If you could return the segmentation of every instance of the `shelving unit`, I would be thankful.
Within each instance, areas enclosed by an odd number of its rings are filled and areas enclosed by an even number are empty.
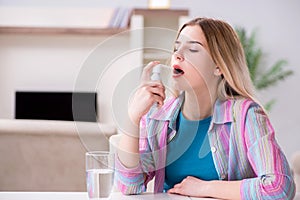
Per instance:
[[[131,50],[135,50],[136,55],[134,63],[137,66],[142,66],[154,60],[158,60],[162,63],[166,64],[171,56],[174,42],[178,29],[188,18],[189,13],[187,9],[148,9],[136,8],[132,9],[126,8],[87,8],[77,9],[71,8],[67,9],[47,8],[0,8],[0,34],[39,35],[47,35],[54,36],[65,35],[101,36],[103,38],[123,32],[128,31],[129,47]],[[120,27],[115,27],[111,24],[120,24],[120,20],[124,24]],[[122,45],[128,45],[128,44],[119,44]]]
[[[112,35],[128,30],[128,28],[72,28],[52,27],[35,27],[7,26],[1,26],[0,29],[0,34],[54,34],[58,35],[63,34],[73,34],[92,35]]]
[[[134,9],[131,24],[131,31],[139,28],[143,29],[138,37],[136,35],[131,37],[131,42],[138,43],[143,50],[142,55],[141,64],[145,64],[151,62],[149,61],[158,60],[162,63],[167,63],[171,55],[173,46],[177,33],[178,29],[182,24],[184,22],[188,20],[188,10],[183,9],[179,10],[163,9]]]
[[[137,86],[140,77],[124,79],[133,75],[138,74],[144,65],[152,60],[159,60],[163,63],[169,58],[178,28],[188,17],[188,10],[163,10],[133,9],[128,26],[121,28],[106,28],[110,17],[104,18],[106,15],[98,17],[99,10],[92,11],[93,15],[85,8],[80,8],[76,14],[79,18],[73,18],[75,12],[71,9],[67,16],[64,12],[59,11],[60,15],[53,16],[53,10],[47,11],[34,9],[26,15],[35,16],[44,16],[39,18],[30,18],[16,8],[13,12],[9,11],[5,19],[0,6],[0,21],[1,53],[0,57],[2,61],[1,70],[1,77],[2,89],[1,95],[5,97],[1,109],[5,111],[4,117],[12,118],[14,113],[13,96],[15,90],[51,91],[72,90],[84,64],[89,65],[90,74],[80,89],[84,91],[90,91],[94,83],[92,77],[97,78],[98,66],[109,66],[109,70],[105,71],[105,87],[101,88],[101,100],[99,104],[100,116],[101,121],[105,123],[114,123],[113,115],[111,109],[111,103],[115,93],[115,89],[124,80],[124,91],[130,91]],[[123,92],[121,97],[117,99],[117,104],[122,105],[127,98]],[[102,49],[94,49],[100,44],[107,45]],[[57,21],[65,18],[61,16],[66,16],[65,21]],[[108,46],[105,41],[110,41]],[[117,34],[123,31],[126,33]],[[87,54],[89,59],[87,62]]]
[[[30,7],[0,7],[0,33],[3,34],[58,34],[97,35],[113,35],[129,29],[129,22],[133,9],[127,8],[64,8]]]

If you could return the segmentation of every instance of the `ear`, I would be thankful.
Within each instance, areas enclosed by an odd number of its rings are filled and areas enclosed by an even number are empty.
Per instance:
[[[222,74],[220,69],[218,68],[220,67],[216,67],[214,71],[214,75],[217,76],[221,76]]]

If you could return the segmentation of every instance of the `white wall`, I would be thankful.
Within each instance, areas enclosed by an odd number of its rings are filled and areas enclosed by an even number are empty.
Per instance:
[[[185,1],[185,6],[190,8],[191,16],[205,16],[224,19],[234,26],[242,26],[251,31],[257,28],[257,38],[266,55],[266,67],[268,67],[277,60],[282,58],[288,60],[289,64],[287,68],[293,70],[295,74],[277,86],[261,93],[260,96],[263,101],[269,100],[275,98],[277,101],[270,114],[271,120],[275,128],[278,141],[289,160],[293,153],[300,150],[300,124],[298,121],[300,118],[300,109],[297,105],[300,98],[300,89],[298,88],[300,84],[300,59],[299,55],[300,49],[300,28],[298,19],[300,19],[300,1],[296,0],[280,0],[276,1],[268,0],[261,1],[257,0],[249,1],[231,0],[227,1],[217,0],[212,1],[208,0],[194,1]],[[180,0],[173,1],[176,7],[180,7]]]
[[[196,0],[185,1],[179,0],[172,0],[172,7],[177,8],[189,8],[191,16],[206,16],[224,19],[234,26],[238,25],[243,26],[249,31],[257,29],[258,33],[257,37],[267,56],[266,67],[270,66],[275,61],[282,58],[286,59],[290,62],[288,68],[294,70],[295,74],[287,80],[280,83],[280,85],[262,93],[260,95],[264,101],[275,97],[277,101],[270,115],[272,121],[277,133],[277,137],[279,142],[289,159],[294,151],[300,150],[300,123],[298,123],[300,116],[297,104],[300,97],[300,91],[298,87],[300,84],[300,60],[298,55],[300,51],[300,28],[298,20],[300,19],[300,2],[297,0],[266,0],[262,1],[258,0],[249,1],[231,0],[226,1],[222,0],[204,0],[200,1]],[[5,118],[12,118],[13,89],[26,89],[30,88],[51,90],[53,89],[66,90],[73,88],[76,77],[80,69],[80,65],[88,54],[103,38],[82,36],[42,36],[0,35],[0,94],[1,98],[0,111],[0,117]],[[44,6],[76,6],[80,7],[99,6],[120,6],[145,7],[148,1],[134,0],[118,0],[112,1],[84,0],[62,0],[58,1],[48,0],[41,1],[37,0],[17,1],[19,0],[0,0],[0,5],[23,6],[31,5]]]
[[[0,107],[0,117],[5,118],[14,118],[14,92],[17,90],[30,90],[39,91],[37,90],[48,91],[54,90],[63,91],[69,91],[73,89],[75,80],[80,69],[80,66],[84,58],[94,46],[98,43],[99,39],[97,38],[61,36],[56,36],[24,35],[0,35],[0,40],[1,44],[0,51],[1,69],[0,67],[1,75],[0,83],[3,87],[1,94],[2,97]]]

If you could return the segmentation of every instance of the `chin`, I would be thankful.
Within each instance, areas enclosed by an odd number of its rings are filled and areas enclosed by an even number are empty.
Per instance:
[[[181,84],[179,83],[177,82],[179,81],[173,80],[172,79],[172,83],[171,86],[172,84],[172,89],[180,91],[182,90]]]
[[[181,91],[185,91],[192,90],[192,87],[186,83],[187,82],[182,83],[178,81],[174,80],[172,85],[175,90]]]

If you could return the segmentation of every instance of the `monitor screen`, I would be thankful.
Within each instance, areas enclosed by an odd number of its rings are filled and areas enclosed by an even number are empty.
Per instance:
[[[97,92],[46,92],[16,91],[15,108],[15,119],[34,119],[55,120],[76,121],[80,121],[97,122]]]

